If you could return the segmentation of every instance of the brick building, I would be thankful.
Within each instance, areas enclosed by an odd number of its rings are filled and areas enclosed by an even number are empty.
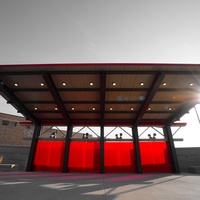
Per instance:
[[[0,146],[23,146],[30,147],[31,143],[32,135],[34,130],[34,126],[24,126],[19,123],[27,120],[23,117],[1,113],[0,114]],[[49,138],[52,133],[52,132],[56,132],[56,134],[57,138],[64,139],[65,137],[66,131],[62,130],[57,127],[47,126],[43,126],[41,132],[41,138]],[[80,133],[76,133],[73,138],[82,138],[83,135]],[[90,139],[93,136],[89,135]]]
[[[26,128],[26,127],[20,125],[19,122],[25,121],[25,118],[23,117],[0,113],[0,145],[3,146],[9,145],[16,146],[30,146],[31,142],[31,140],[25,140],[22,138],[28,137],[26,136],[31,137]]]

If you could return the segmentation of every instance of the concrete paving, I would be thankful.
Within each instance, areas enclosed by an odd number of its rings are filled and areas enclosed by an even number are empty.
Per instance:
[[[196,174],[90,174],[68,173],[65,174],[61,173],[49,173],[27,172],[0,172],[0,199],[5,200],[60,200],[64,199],[75,200],[127,200],[131,199],[138,200],[192,200],[200,200],[200,176]]]

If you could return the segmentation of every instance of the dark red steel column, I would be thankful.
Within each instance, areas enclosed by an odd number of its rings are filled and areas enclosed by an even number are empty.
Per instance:
[[[163,127],[163,129],[165,136],[167,140],[168,147],[170,152],[171,158],[172,172],[176,173],[180,173],[180,170],[178,161],[176,151],[174,144],[174,143],[171,130],[170,126],[167,126]]]
[[[72,125],[69,125],[67,129],[65,148],[64,156],[63,169],[63,173],[69,172],[68,166],[69,160],[69,155],[70,147],[72,132],[73,128]]]
[[[38,140],[39,134],[40,136],[41,126],[39,125],[35,125],[34,132],[32,139],[32,141],[30,150],[27,164],[26,171],[32,171],[32,168],[34,160],[35,153],[36,149],[36,145]]]
[[[101,133],[100,138],[100,173],[104,173],[104,141],[105,143],[104,138],[104,128],[105,122],[104,124],[105,112],[105,104],[106,88],[106,75],[103,71],[101,74],[100,72],[100,102],[101,100],[100,108],[101,112],[100,113],[100,135]]]
[[[137,125],[134,125],[132,128],[132,133],[134,141],[133,141],[135,149],[135,153],[136,169],[136,173],[142,173],[141,157],[140,150],[139,142],[138,131]]]
[[[101,130],[100,141],[100,173],[104,173],[104,127],[103,125],[99,128],[101,129],[100,132]]]

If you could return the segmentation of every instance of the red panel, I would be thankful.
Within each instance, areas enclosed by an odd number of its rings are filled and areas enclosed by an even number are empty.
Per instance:
[[[68,167],[70,172],[100,172],[100,143],[98,142],[84,141],[79,142],[75,141],[73,142],[71,142],[70,146],[69,163]]]
[[[62,172],[63,162],[64,152],[65,146],[65,142],[61,141],[38,141],[37,145],[36,146],[36,151],[34,160],[33,169],[36,171],[47,171],[58,172]]]
[[[131,173],[135,172],[135,160],[133,142],[105,142],[104,147],[105,154],[104,155],[104,162],[105,168],[104,166],[105,172],[114,172]]]
[[[110,172],[131,173],[135,172],[135,160],[134,147],[133,142],[104,142],[104,151],[105,153],[104,158],[105,172]],[[69,165],[69,172],[100,172],[100,142],[85,142],[71,142],[70,146]],[[46,171],[61,172],[63,165],[65,142],[61,141],[38,141],[36,146],[36,150],[33,167],[34,171]],[[170,156],[166,142],[140,142],[140,147],[141,157],[143,172],[161,172],[159,173],[167,172],[171,172],[171,165]]]
[[[171,164],[170,155],[168,149],[167,143],[165,142],[140,142],[140,150],[141,156],[142,168],[143,172],[155,172],[164,173],[171,172]]]

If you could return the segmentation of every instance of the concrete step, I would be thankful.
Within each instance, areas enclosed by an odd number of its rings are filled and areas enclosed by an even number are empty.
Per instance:
[[[0,171],[7,171],[5,172],[14,171],[18,171],[19,169],[19,165],[17,164],[0,164]]]

